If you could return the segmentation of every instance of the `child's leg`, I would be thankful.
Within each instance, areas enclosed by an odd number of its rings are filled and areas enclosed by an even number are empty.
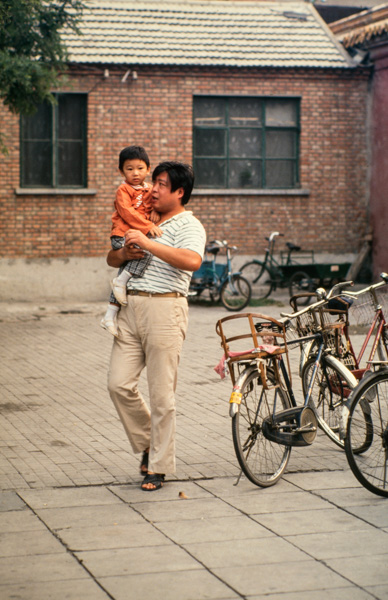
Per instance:
[[[105,314],[100,323],[101,327],[107,330],[111,333],[116,337],[119,337],[118,333],[117,324],[117,315],[120,309],[119,305],[115,303],[109,303],[107,310]]]

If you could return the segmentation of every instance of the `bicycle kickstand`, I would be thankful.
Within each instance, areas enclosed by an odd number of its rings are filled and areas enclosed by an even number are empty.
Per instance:
[[[237,486],[240,480],[243,473],[243,472],[241,469],[240,472],[234,484],[232,485]]]

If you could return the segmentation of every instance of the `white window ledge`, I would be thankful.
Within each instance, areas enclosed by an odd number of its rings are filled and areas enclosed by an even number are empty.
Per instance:
[[[203,189],[194,189],[191,195],[219,195],[258,196],[306,196],[310,195],[310,190],[301,188],[283,189],[234,189],[201,188]]]
[[[15,191],[16,195],[94,195],[97,193],[97,189],[87,188],[16,188]]]

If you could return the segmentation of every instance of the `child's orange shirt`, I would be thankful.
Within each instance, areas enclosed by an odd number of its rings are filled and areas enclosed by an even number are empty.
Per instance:
[[[117,190],[114,205],[116,209],[112,216],[112,223],[111,236],[118,236],[123,237],[129,229],[135,229],[147,234],[154,225],[149,219],[149,215],[152,209],[151,198],[152,186],[146,184],[142,187],[137,189],[125,182],[123,182]]]

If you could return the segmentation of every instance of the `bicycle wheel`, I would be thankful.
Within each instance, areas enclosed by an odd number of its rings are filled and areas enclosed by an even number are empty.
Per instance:
[[[315,291],[315,286],[311,278],[306,273],[302,271],[298,271],[292,275],[289,284],[289,293],[291,297],[297,294],[301,294],[307,292],[311,292]],[[307,296],[304,300],[299,300],[299,306],[307,306],[309,303],[312,297]]]
[[[259,299],[264,299],[268,297],[272,290],[272,285],[271,274],[264,264],[258,261],[252,261],[243,265],[240,270],[242,274],[250,283],[252,290],[252,297]]]
[[[343,439],[345,432],[340,430],[342,419],[342,411],[343,405],[349,396],[353,388],[357,385],[357,381],[347,368],[332,356],[322,356],[322,357],[312,389],[310,403],[314,404],[319,427],[323,430],[326,435],[336,444],[343,449],[344,441]],[[304,365],[301,373],[303,393],[305,398],[308,391],[316,358],[313,356],[308,359]],[[360,447],[358,451],[363,451]]]
[[[278,387],[266,390],[262,386],[259,372],[255,369],[247,372],[241,388],[242,399],[237,412],[232,419],[232,432],[234,448],[240,467],[248,479],[257,486],[268,487],[274,485],[282,475],[287,465],[291,451],[291,447],[275,443],[265,438],[262,431],[263,419],[273,413],[275,401],[279,411],[292,407],[288,396],[282,388]],[[267,379],[271,385],[275,384],[275,376],[267,369]]]
[[[377,372],[361,382],[353,392],[346,432],[345,449],[349,465],[355,476],[362,485],[371,492],[381,496],[388,497],[388,370]],[[367,432],[370,441],[368,449],[361,454],[354,450],[359,444],[359,438],[365,436],[365,423],[363,417],[366,411],[369,415],[370,419],[367,425]]]
[[[251,298],[251,288],[249,282],[243,277],[237,274],[227,279],[222,286],[220,294],[221,302],[227,310],[233,311],[237,311],[241,310],[247,306]]]

